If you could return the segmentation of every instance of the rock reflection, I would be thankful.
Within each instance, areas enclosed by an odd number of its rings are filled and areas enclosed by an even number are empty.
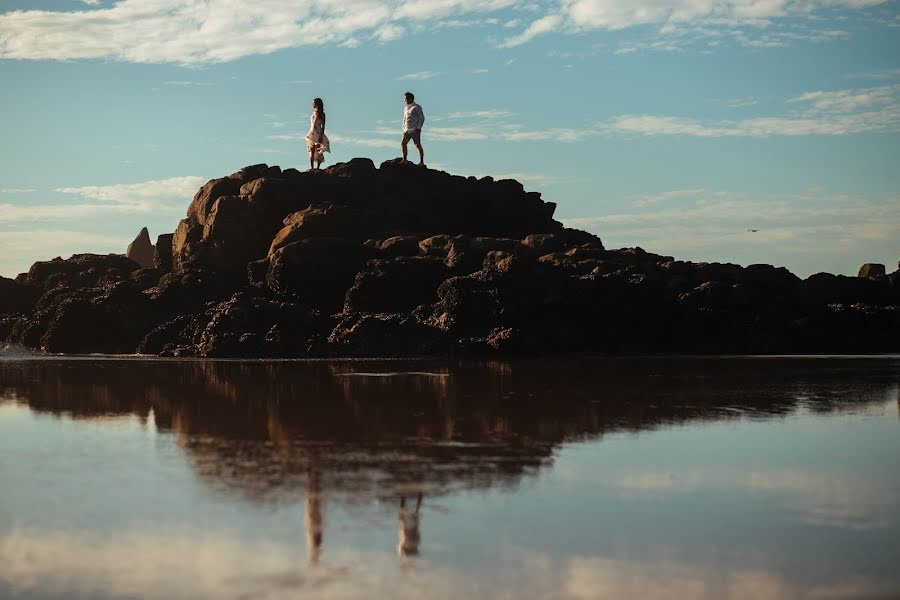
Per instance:
[[[0,361],[0,397],[13,395],[32,409],[82,419],[114,415],[137,415],[141,420],[152,419],[158,432],[174,436],[199,479],[214,488],[264,502],[307,497],[306,521],[310,561],[315,563],[322,548],[324,502],[328,499],[350,502],[392,499],[418,493],[435,496],[466,489],[515,486],[551,461],[554,449],[566,441],[596,437],[612,431],[640,431],[676,422],[784,415],[798,409],[828,411],[884,399],[886,393],[897,394],[897,364],[890,361],[854,367],[852,361],[786,359],[726,360],[684,358],[659,360],[592,360],[497,362],[256,362],[89,360]],[[407,522],[408,550],[417,548],[418,513],[401,503],[401,522]]]

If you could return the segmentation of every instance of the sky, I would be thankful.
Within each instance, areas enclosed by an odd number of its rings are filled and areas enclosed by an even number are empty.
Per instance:
[[[558,206],[555,217],[567,225],[599,234],[607,248],[635,246],[683,260],[784,265],[802,277],[823,271],[853,275],[864,262],[879,262],[894,270],[900,257],[900,0],[407,0],[253,0],[1,0],[0,21],[0,276],[15,276],[36,261],[81,252],[122,252],[144,225],[154,237],[174,230],[200,184],[254,163],[307,168],[305,138],[313,97],[324,98],[332,150],[325,165],[364,155],[378,163],[398,156],[404,91],[413,91],[426,116],[423,138],[428,166],[463,175],[513,177]]]

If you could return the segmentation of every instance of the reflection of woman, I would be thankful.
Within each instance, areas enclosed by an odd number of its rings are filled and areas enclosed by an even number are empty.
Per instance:
[[[319,485],[319,473],[313,464],[308,477],[305,516],[305,523],[307,539],[307,547],[310,564],[315,565],[319,560],[323,538],[324,527]]]
[[[420,534],[420,527],[419,512],[422,500],[422,495],[420,492],[417,497],[416,505],[414,511],[410,512],[406,510],[405,497],[401,496],[400,502],[399,521],[399,541],[397,549],[398,555],[402,557],[411,556],[416,556],[419,554]]]
[[[321,168],[321,164],[324,160],[324,152],[330,152],[330,144],[325,132],[326,115],[325,115],[323,102],[321,98],[315,98],[313,101],[313,112],[310,117],[310,128],[306,137],[308,150],[310,158],[310,169],[317,168]]]

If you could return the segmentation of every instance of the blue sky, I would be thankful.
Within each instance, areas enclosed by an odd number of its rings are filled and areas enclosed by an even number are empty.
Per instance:
[[[332,147],[329,163],[367,155],[377,162],[397,156],[403,91],[413,90],[427,115],[423,137],[428,165],[461,174],[511,176],[558,204],[557,219],[600,235],[608,247],[634,246],[684,259],[784,265],[802,276],[821,271],[854,274],[862,262],[882,262],[895,269],[900,247],[900,4],[897,0],[563,0],[547,2],[508,0],[364,0],[299,3],[291,0],[34,0],[3,0],[0,21],[0,275],[13,276],[37,260],[84,251],[121,252],[144,224],[153,236],[173,230],[200,184],[256,162],[302,167],[307,162],[304,140],[312,97],[324,98]]]

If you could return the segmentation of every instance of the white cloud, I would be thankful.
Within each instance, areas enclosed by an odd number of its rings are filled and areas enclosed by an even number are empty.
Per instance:
[[[54,191],[69,194],[75,194],[87,199],[134,205],[147,205],[151,207],[155,201],[162,201],[174,199],[179,200],[190,199],[201,185],[205,182],[205,178],[198,176],[183,176],[130,184],[117,184],[97,186],[87,186],[58,188]]]
[[[673,190],[654,194],[632,197],[631,204],[636,207],[642,207],[654,205],[674,200],[696,198],[713,195],[714,194],[700,187],[695,189]],[[723,194],[720,192],[715,195]]]
[[[330,141],[334,143],[340,143],[352,146],[357,146],[369,148],[395,148],[399,149],[400,143],[400,131],[399,128],[393,138],[383,137],[365,137],[332,133],[328,133]]]
[[[766,25],[773,19],[786,16],[805,15],[818,9],[835,7],[856,9],[881,4],[887,0],[809,0],[802,2],[791,0],[731,0],[727,1],[703,0],[639,0],[635,2],[620,2],[616,0],[567,0],[563,5],[564,14],[573,27],[580,29],[597,29],[614,30],[643,25],[661,24],[670,26],[687,23],[694,25],[711,24],[732,26],[745,24]]]
[[[164,81],[162,85],[173,86],[180,86],[184,87],[191,86],[212,86],[216,84],[209,82],[205,82],[186,80],[173,80],[171,81]]]
[[[5,224],[81,219],[104,214],[151,213],[165,212],[173,210],[181,211],[187,204],[205,180],[198,176],[187,176],[130,184],[116,184],[112,185],[57,188],[56,192],[78,196],[84,201],[76,203],[38,204],[0,204],[0,222]]]
[[[534,21],[524,30],[501,43],[501,47],[513,47],[530,41],[539,35],[552,32],[574,33],[588,31],[611,31],[644,26],[658,26],[649,42],[622,46],[614,53],[621,55],[644,49],[660,51],[677,51],[683,49],[683,45],[727,33],[742,45],[753,47],[779,47],[798,41],[825,42],[850,35],[846,30],[808,30],[801,27],[796,30],[771,30],[774,21],[792,18],[814,19],[816,11],[835,8],[861,9],[885,3],[890,0],[639,0],[632,2],[623,2],[616,0],[563,0],[558,12],[550,13]]]
[[[743,108],[753,106],[759,103],[756,98],[740,98],[727,101],[727,106],[730,108]]]
[[[385,43],[399,39],[407,32],[403,27],[393,24],[388,23],[378,28],[374,33],[374,38],[381,43]]]
[[[397,77],[397,80],[425,80],[433,78],[438,76],[441,72],[427,71],[421,71],[402,75]]]
[[[0,193],[9,194],[17,194],[32,193],[38,190],[31,188],[0,188]]]
[[[21,10],[0,14],[0,58],[65,60],[106,58],[141,63],[175,63],[188,64],[225,62],[256,54],[265,54],[288,48],[323,45],[358,46],[361,38],[372,38],[380,43],[397,39],[421,23],[439,23],[447,18],[489,13],[514,5],[518,0],[348,0],[340,2],[300,3],[290,0],[257,0],[249,4],[228,0],[118,0],[108,6],[90,10],[67,11]],[[483,23],[500,25],[498,21],[486,19]]]
[[[558,29],[563,21],[562,16],[555,14],[551,14],[540,18],[531,23],[525,30],[518,34],[510,37],[500,44],[500,47],[509,48],[525,44],[540,35],[554,31]]]
[[[25,270],[36,260],[45,260],[81,252],[122,252],[135,235],[133,230],[125,237],[76,230],[83,224],[111,217],[120,225],[128,223],[129,230],[138,221],[150,222],[177,221],[198,189],[207,180],[198,176],[184,176],[138,183],[56,188],[55,192],[75,196],[79,201],[50,204],[27,203],[0,203],[0,224],[8,229],[0,232],[0,272],[12,275]]]
[[[1,580],[15,595],[92,597],[97,596],[171,598],[283,598],[314,597],[328,600],[363,597],[417,598],[498,597],[580,600],[603,598],[638,598],[649,600],[676,598],[719,598],[726,600],[754,598],[818,598],[889,597],[897,584],[890,579],[835,573],[833,577],[811,583],[801,577],[790,577],[735,548],[710,546],[712,562],[690,555],[688,549],[654,543],[644,552],[627,552],[628,558],[563,551],[551,554],[527,548],[499,544],[499,553],[488,568],[474,568],[422,555],[413,562],[402,563],[391,550],[327,545],[318,565],[306,565],[303,543],[243,536],[224,527],[212,532],[185,525],[154,528],[136,524],[122,530],[100,533],[71,528],[47,531],[31,528],[16,528],[0,537]],[[452,552],[465,552],[465,548],[452,546]],[[376,523],[387,527],[382,515]],[[302,530],[295,537],[303,540]]]
[[[787,104],[800,106],[783,115],[740,120],[704,121],[688,117],[653,115],[624,115],[615,118],[600,127],[608,134],[621,133],[651,136],[658,135],[683,135],[697,137],[751,137],[829,135],[842,135],[873,132],[900,132],[900,85],[890,85],[864,89],[808,92],[787,100]]]
[[[760,468],[740,474],[730,470],[697,469],[676,474],[663,471],[648,471],[627,473],[616,480],[613,475],[609,483],[626,494],[697,493],[718,489],[779,496],[799,514],[805,523],[856,530],[884,528],[893,522],[893,508],[900,499],[900,490],[880,487],[866,474],[791,468],[774,469]]]
[[[474,69],[471,74],[481,75],[489,73],[489,69],[483,68],[477,68],[479,69]]]
[[[326,45],[357,47],[367,38],[383,44],[429,26],[433,28],[460,26],[491,26],[507,32],[521,26],[520,19],[501,20],[492,14],[510,7],[537,15],[524,29],[501,42],[502,47],[518,46],[546,33],[621,29],[639,26],[659,26],[659,36],[688,35],[702,27],[714,30],[747,26],[761,29],[762,34],[751,38],[744,32],[734,33],[741,43],[753,46],[778,46],[798,40],[824,41],[846,35],[845,31],[762,31],[777,19],[814,16],[817,10],[829,8],[860,9],[881,4],[888,0],[637,0],[628,3],[617,0],[565,0],[547,7],[520,0],[348,0],[340,2],[298,3],[292,0],[257,0],[249,4],[230,0],[118,0],[101,6],[99,0],[83,0],[94,8],[74,11],[20,10],[0,13],[0,59],[111,59],[131,62],[192,64],[225,62],[256,54],[266,54],[289,48]],[[664,42],[658,49],[678,47]]]
[[[884,68],[880,69],[873,69],[858,73],[854,73],[847,76],[850,78],[883,80],[900,79],[900,68]]]
[[[515,116],[515,113],[505,109],[486,109],[488,110],[470,111],[462,111],[450,113],[443,117],[438,117],[434,120],[453,119],[500,119]]]
[[[680,135],[704,138],[833,135],[900,131],[900,85],[849,90],[815,91],[788,98],[784,103],[788,109],[784,114],[740,120],[707,121],[693,118],[659,115],[620,115],[598,125],[582,127],[550,127],[542,129],[529,129],[509,120],[517,115],[507,109],[490,109],[454,112],[433,117],[431,121],[440,125],[426,127],[423,133],[425,141],[452,142],[488,141],[514,143],[533,143],[549,141],[561,143],[574,143],[597,137],[646,136]],[[329,134],[333,140],[355,146],[382,148],[396,148],[400,127],[378,126],[374,130]],[[270,140],[299,141],[305,139],[305,131],[267,136]],[[756,99],[744,99],[728,103],[733,107],[753,106]]]

